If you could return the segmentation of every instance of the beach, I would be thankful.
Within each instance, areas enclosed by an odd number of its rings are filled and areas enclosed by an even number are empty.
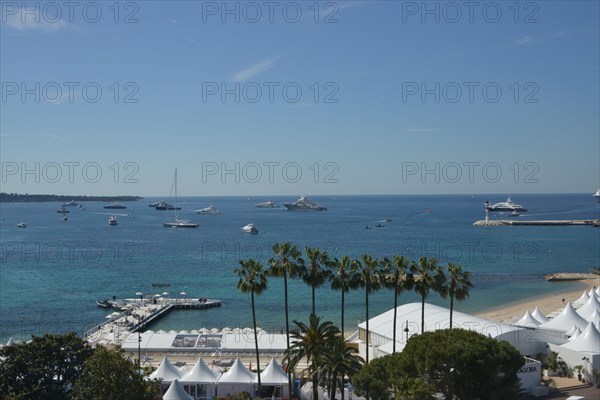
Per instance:
[[[515,322],[521,318],[527,310],[532,311],[537,307],[546,315],[562,309],[567,302],[571,302],[577,300],[581,295],[584,289],[588,291],[592,288],[597,288],[600,284],[600,276],[593,279],[580,280],[580,289],[576,290],[572,290],[558,291],[549,295],[534,297],[513,303],[498,306],[476,314],[475,315],[486,319],[498,322]],[[562,283],[556,282],[557,286]]]

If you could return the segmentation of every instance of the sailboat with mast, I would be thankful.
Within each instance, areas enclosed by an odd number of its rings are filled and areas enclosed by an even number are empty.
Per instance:
[[[190,222],[189,220],[183,220],[179,219],[177,203],[178,200],[177,195],[177,169],[175,169],[174,184],[175,207],[174,208],[175,218],[175,222],[164,222],[163,225],[164,227],[177,228],[197,228],[200,224]]]

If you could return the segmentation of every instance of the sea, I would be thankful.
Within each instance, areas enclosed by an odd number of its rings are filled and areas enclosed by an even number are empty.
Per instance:
[[[318,247],[333,257],[370,255],[376,257],[399,255],[416,261],[421,256],[434,257],[443,268],[450,262],[459,264],[472,273],[473,288],[468,299],[456,304],[456,310],[473,313],[529,298],[579,288],[576,282],[547,282],[544,275],[561,272],[585,272],[600,265],[600,229],[587,226],[493,227],[473,226],[473,222],[484,219],[484,201],[497,202],[506,200],[506,195],[408,195],[342,196],[329,195],[310,198],[328,208],[325,212],[291,212],[282,207],[272,209],[256,208],[255,203],[271,200],[279,204],[296,200],[293,196],[233,197],[185,197],[179,199],[180,217],[201,224],[197,229],[163,228],[163,222],[175,220],[174,211],[158,211],[148,205],[162,198],[148,198],[135,202],[127,202],[124,210],[106,210],[101,202],[83,202],[81,208],[70,207],[67,222],[57,210],[59,203],[1,203],[0,208],[0,344],[11,338],[23,341],[33,335],[74,331],[80,334],[102,322],[111,311],[96,307],[96,299],[133,298],[141,291],[146,298],[160,296],[221,299],[223,303],[219,308],[174,311],[148,328],[155,330],[182,330],[252,326],[250,296],[237,290],[238,278],[234,272],[241,259],[254,258],[267,267],[274,243],[288,241],[301,248]],[[600,206],[590,193],[577,194],[514,194],[512,199],[530,210],[518,219],[600,219]],[[256,300],[257,324],[270,332],[283,330],[284,312],[283,281],[278,278],[269,278],[267,288]],[[289,281],[290,319],[307,322],[311,307],[311,290],[300,279]],[[340,326],[341,293],[326,284],[316,291],[316,313]],[[346,293],[344,329],[351,331],[365,318],[365,293],[359,289]],[[370,317],[393,308],[393,291],[381,290],[369,295]],[[221,210],[221,215],[198,215],[193,211],[212,205]],[[414,292],[403,292],[398,304],[421,301]],[[239,228],[253,222],[260,231],[257,235],[243,234]],[[427,302],[448,306],[449,301],[431,292]],[[119,224],[111,227],[107,221],[110,215],[117,215]],[[493,213],[492,219],[507,219],[507,215]],[[17,228],[19,222],[28,223],[27,228]]]

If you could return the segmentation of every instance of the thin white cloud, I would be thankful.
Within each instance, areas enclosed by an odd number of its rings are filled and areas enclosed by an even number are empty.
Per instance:
[[[527,35],[527,36],[522,37],[517,40],[516,43],[517,46],[530,46],[535,44],[541,41],[541,39],[539,38],[533,38]]]
[[[179,20],[175,19],[170,19],[169,22],[173,24],[178,24],[179,22]]]
[[[566,35],[566,30],[562,29],[561,30],[554,34],[553,37],[556,38],[561,37],[565,35]]]
[[[62,18],[55,21],[48,18],[48,16],[43,15],[40,10],[29,10],[25,13],[22,13],[19,7],[15,11],[3,16],[3,20],[7,27],[20,31],[40,31],[46,33],[51,33],[67,27],[67,23]]]
[[[269,70],[273,67],[275,62],[280,58],[280,56],[276,56],[258,63],[238,72],[234,75],[233,80],[238,81],[245,81],[261,73]]]
[[[403,132],[408,133],[428,133],[440,131],[439,130],[438,128],[416,128],[414,129],[408,129]]]

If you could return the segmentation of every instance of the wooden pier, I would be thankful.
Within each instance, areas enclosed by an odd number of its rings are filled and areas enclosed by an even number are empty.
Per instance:
[[[177,298],[173,299],[167,298],[162,298],[156,301],[152,300],[126,299],[112,302],[114,310],[119,309],[108,316],[106,321],[98,325],[84,333],[84,338],[90,342],[104,344],[120,344],[124,338],[131,333],[135,333],[144,329],[164,316],[174,309],[204,309],[222,306],[222,300],[202,298],[186,299]]]
[[[587,226],[600,227],[600,220],[487,220],[489,221],[482,220],[474,222],[473,226]]]

